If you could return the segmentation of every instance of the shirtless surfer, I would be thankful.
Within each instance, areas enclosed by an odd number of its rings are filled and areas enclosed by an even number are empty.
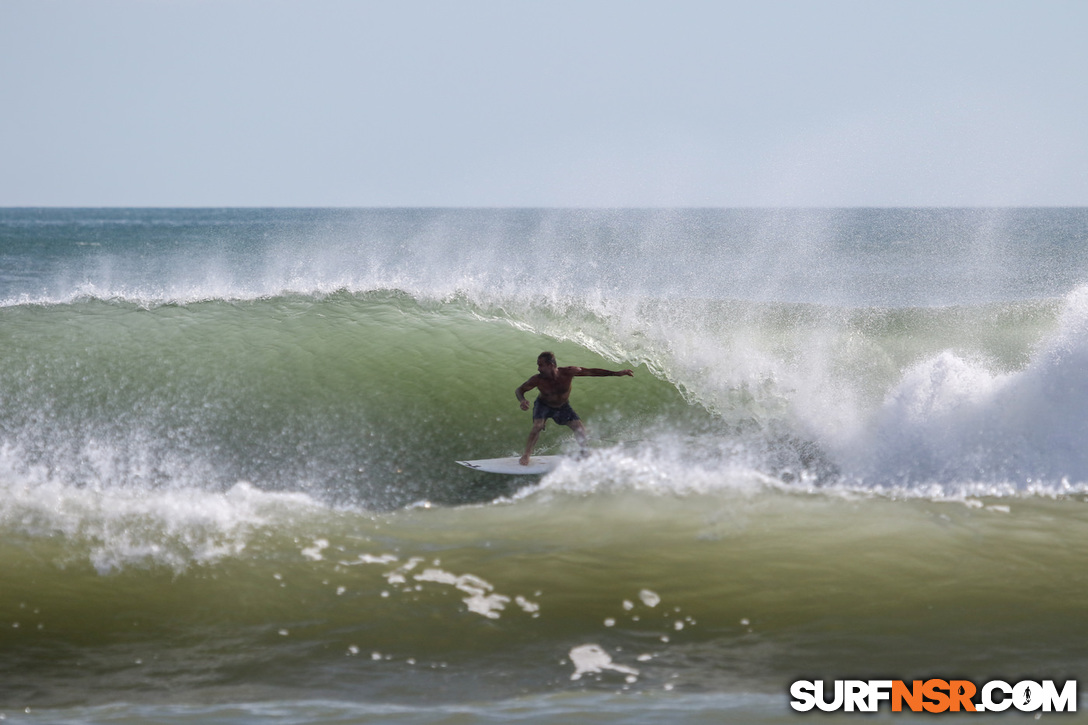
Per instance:
[[[572,429],[583,448],[586,438],[585,427],[568,402],[574,377],[633,376],[633,371],[629,369],[618,371],[594,368],[585,368],[574,366],[558,367],[554,353],[544,352],[537,357],[538,372],[515,390],[515,394],[522,410],[528,410],[530,405],[523,394],[536,387],[540,391],[533,407],[533,420],[525,451],[519,462],[523,465],[528,465],[535,445],[549,418]]]

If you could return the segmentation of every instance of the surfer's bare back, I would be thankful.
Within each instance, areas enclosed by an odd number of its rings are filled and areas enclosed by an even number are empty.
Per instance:
[[[533,420],[525,451],[520,460],[521,465],[528,465],[535,445],[549,418],[572,429],[583,448],[586,438],[585,427],[568,402],[574,377],[634,376],[631,369],[617,371],[595,368],[585,368],[574,366],[558,367],[555,355],[550,352],[543,352],[537,358],[538,374],[533,376],[515,390],[515,394],[522,410],[528,410],[530,405],[523,394],[535,388],[539,389],[539,394],[533,407]]]

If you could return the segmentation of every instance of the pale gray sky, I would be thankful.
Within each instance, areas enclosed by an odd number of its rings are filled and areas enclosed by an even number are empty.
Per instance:
[[[0,206],[869,206],[1088,205],[1088,0],[637,1],[401,0],[0,0]]]

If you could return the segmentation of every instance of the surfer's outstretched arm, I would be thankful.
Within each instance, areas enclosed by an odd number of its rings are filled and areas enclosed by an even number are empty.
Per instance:
[[[633,376],[633,370],[627,369],[616,371],[597,368],[584,368],[573,366],[566,368],[574,376],[587,376],[594,377],[617,376]]]

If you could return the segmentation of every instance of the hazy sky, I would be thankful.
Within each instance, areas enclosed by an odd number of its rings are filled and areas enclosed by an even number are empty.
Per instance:
[[[0,206],[749,206],[1088,205],[1088,0],[705,1],[613,2],[278,0],[0,0]]]

